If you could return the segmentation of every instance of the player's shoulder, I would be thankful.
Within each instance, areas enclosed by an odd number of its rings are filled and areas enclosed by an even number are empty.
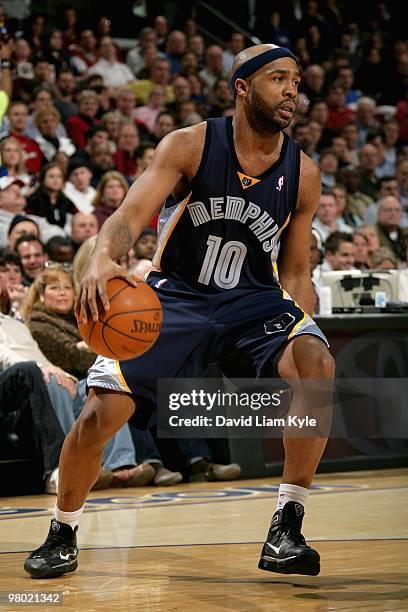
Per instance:
[[[300,175],[301,179],[306,177],[312,181],[320,181],[320,170],[316,162],[307,155],[301,150],[300,163]]]
[[[164,137],[157,147],[157,156],[172,159],[177,165],[182,167],[187,175],[194,176],[196,170],[200,162],[204,146],[207,124],[207,122],[203,121],[196,125],[175,130]]]

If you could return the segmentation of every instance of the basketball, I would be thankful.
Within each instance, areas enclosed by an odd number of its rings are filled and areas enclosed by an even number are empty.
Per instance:
[[[78,328],[82,338],[95,353],[102,356],[118,360],[126,360],[140,356],[151,348],[159,336],[162,324],[162,311],[160,302],[154,291],[145,282],[139,282],[137,287],[133,287],[124,280],[119,278],[113,278],[107,282],[107,290],[111,308],[106,312],[98,295],[99,320],[94,322],[90,317],[87,323],[79,323]]]

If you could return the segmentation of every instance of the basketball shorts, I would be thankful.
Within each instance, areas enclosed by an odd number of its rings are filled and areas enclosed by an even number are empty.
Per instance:
[[[137,398],[142,398],[155,403],[156,381],[160,378],[198,378],[205,374],[210,364],[228,362],[228,377],[244,377],[241,367],[234,376],[233,363],[247,363],[250,367],[246,376],[262,377],[268,364],[268,376],[278,377],[277,366],[279,358],[286,344],[294,338],[306,334],[317,337],[328,345],[327,339],[315,323],[279,286],[256,290],[233,289],[216,294],[206,294],[195,289],[178,279],[164,276],[161,272],[151,272],[146,281],[158,294],[163,308],[163,326],[160,336],[152,348],[142,356],[131,360],[117,361],[99,356],[89,371],[87,382],[88,387],[97,387],[131,393]]]

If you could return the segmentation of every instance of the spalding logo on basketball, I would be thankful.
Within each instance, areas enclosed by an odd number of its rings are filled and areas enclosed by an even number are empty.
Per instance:
[[[125,360],[137,357],[148,351],[156,341],[160,333],[163,320],[161,304],[157,295],[146,283],[139,282],[136,288],[128,284],[124,279],[115,278],[108,281],[107,287],[110,303],[110,309],[105,312],[98,296],[99,318],[96,322],[91,319],[85,324],[77,324],[82,338],[92,349],[96,354],[118,360]]]

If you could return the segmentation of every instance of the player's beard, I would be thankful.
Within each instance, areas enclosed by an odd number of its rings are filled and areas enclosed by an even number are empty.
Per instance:
[[[292,121],[281,118],[277,118],[279,105],[268,104],[258,93],[253,84],[252,83],[251,92],[251,99],[248,112],[248,121],[251,126],[256,132],[274,134],[286,128]]]

